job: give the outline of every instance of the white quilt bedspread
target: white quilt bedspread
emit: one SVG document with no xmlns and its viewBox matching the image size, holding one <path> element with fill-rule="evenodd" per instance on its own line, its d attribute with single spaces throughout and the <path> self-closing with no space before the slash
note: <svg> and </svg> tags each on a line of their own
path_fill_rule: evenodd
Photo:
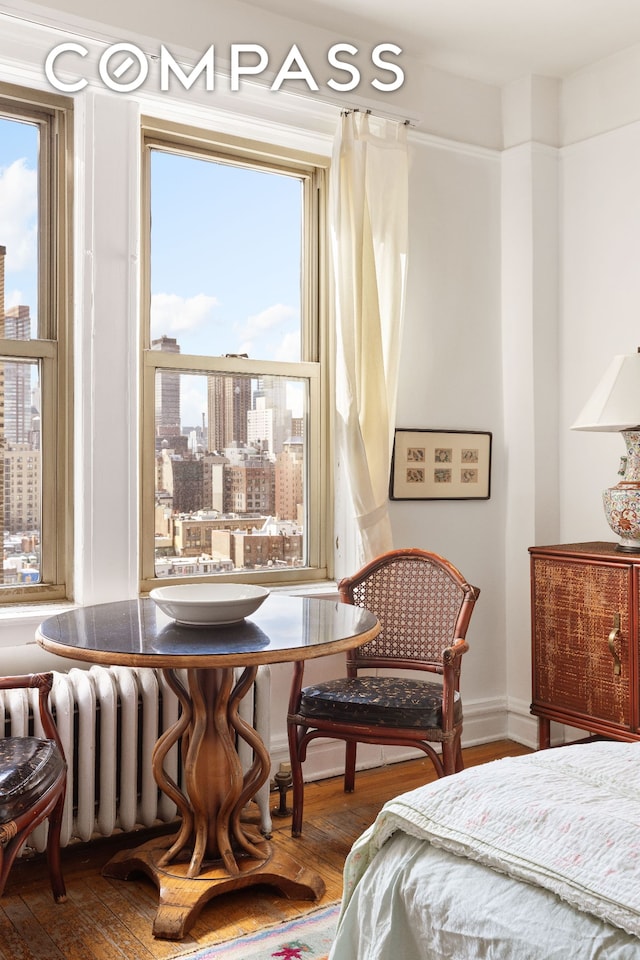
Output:
<svg viewBox="0 0 640 960">
<path fill-rule="evenodd" d="M 592 743 L 544 751 L 516 758 L 508 758 L 473 768 L 389 800 L 374 823 L 354 845 L 345 867 L 343 914 L 356 887 L 376 853 L 397 830 L 551 892 L 578 909 L 640 937 L 640 743 Z"/>
</svg>

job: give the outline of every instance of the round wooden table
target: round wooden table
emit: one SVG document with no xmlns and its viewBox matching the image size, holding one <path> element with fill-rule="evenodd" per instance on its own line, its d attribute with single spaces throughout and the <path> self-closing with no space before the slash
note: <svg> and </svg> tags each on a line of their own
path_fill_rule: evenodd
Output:
<svg viewBox="0 0 640 960">
<path fill-rule="evenodd" d="M 176 836 L 156 838 L 133 850 L 119 852 L 104 868 L 105 875 L 125 879 L 134 871 L 142 871 L 153 879 L 159 889 L 159 905 L 153 928 L 155 937 L 175 940 L 184 937 L 205 902 L 222 893 L 254 884 L 271 884 L 291 899 L 317 899 L 325 890 L 321 877 L 266 840 L 243 816 L 247 805 L 270 775 L 270 755 L 256 730 L 239 717 L 238 706 L 254 681 L 259 664 L 300 661 L 345 651 L 375 637 L 381 628 L 375 616 L 367 610 L 328 599 L 304 598 L 271 593 L 258 611 L 236 625 L 196 627 L 180 626 L 164 615 L 150 598 L 78 608 L 46 619 L 37 630 L 37 641 L 48 651 L 71 659 L 106 664 L 161 668 L 181 707 L 178 721 L 156 741 L 153 758 L 153 773 L 159 788 L 177 804 L 182 820 Z M 164 757 L 181 738 L 185 792 L 164 771 Z M 238 737 L 250 745 L 255 759 L 245 773 L 237 751 Z M 175 671 L 187 670 L 187 685 L 183 685 Z M 243 668 L 238 682 L 234 668 Z"/>
</svg>

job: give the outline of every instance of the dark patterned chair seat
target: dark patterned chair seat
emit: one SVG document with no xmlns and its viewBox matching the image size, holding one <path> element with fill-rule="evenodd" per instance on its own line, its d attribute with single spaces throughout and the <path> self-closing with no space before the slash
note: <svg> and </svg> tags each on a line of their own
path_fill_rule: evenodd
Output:
<svg viewBox="0 0 640 960">
<path fill-rule="evenodd" d="M 53 785 L 65 768 L 65 762 L 55 742 L 51 740 L 32 737 L 11 737 L 0 740 L 0 823 L 15 819 L 28 808 Z"/>
<path fill-rule="evenodd" d="M 442 729 L 442 687 L 440 683 L 398 677 L 372 676 L 363 676 L 355 678 L 342 678 L 305 687 L 302 691 L 299 713 L 306 717 L 397 728 L 407 727 L 426 730 Z M 459 692 L 454 693 L 454 723 L 462 722 L 462 703 Z"/>
<path fill-rule="evenodd" d="M 53 674 L 49 673 L 0 677 L 0 699 L 4 690 L 37 690 L 37 708 L 33 704 L 33 711 L 39 715 L 43 736 L 20 736 L 0 737 L 0 896 L 2 896 L 11 867 L 30 834 L 44 821 L 48 821 L 47 846 L 47 858 L 52 890 L 56 903 L 67 899 L 61 867 L 60 842 L 67 778 L 67 768 L 62 745 L 49 704 L 49 696 L 53 683 Z"/>
</svg>

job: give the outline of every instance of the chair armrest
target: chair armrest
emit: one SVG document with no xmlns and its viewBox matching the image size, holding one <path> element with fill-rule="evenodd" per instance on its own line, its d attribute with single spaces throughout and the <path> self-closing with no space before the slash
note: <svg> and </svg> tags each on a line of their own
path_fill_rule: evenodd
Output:
<svg viewBox="0 0 640 960">
<path fill-rule="evenodd" d="M 57 728 L 49 704 L 49 694 L 53 685 L 53 673 L 49 672 L 42 674 L 35 674 L 0 677 L 0 690 L 23 689 L 38 689 L 38 702 L 40 717 L 44 733 L 47 738 L 55 741 L 63 757 L 64 752 Z"/>
<path fill-rule="evenodd" d="M 464 653 L 468 651 L 469 647 L 468 643 L 464 640 L 458 638 L 452 645 L 444 649 L 442 655 L 444 665 L 452 664 L 456 659 L 460 659 Z"/>
<path fill-rule="evenodd" d="M 53 683 L 53 674 L 49 672 L 44 674 L 34 674 L 10 676 L 0 676 L 0 689 L 45 688 L 47 693 L 51 690 Z"/>
</svg>

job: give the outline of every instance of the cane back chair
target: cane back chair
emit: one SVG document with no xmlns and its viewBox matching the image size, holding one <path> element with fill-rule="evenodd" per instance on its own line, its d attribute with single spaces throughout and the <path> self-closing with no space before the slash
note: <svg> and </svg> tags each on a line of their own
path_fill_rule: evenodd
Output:
<svg viewBox="0 0 640 960">
<path fill-rule="evenodd" d="M 61 902 L 67 897 L 61 868 L 60 839 L 66 784 L 66 765 L 63 749 L 48 702 L 48 697 L 53 681 L 53 674 L 48 673 L 0 678 L 0 690 L 23 689 L 37 689 L 39 718 L 44 736 L 12 736 L 0 738 L 0 897 L 3 893 L 9 872 L 21 847 L 34 829 L 47 818 L 49 822 L 47 842 L 47 857 L 53 895 L 56 902 Z"/>
<path fill-rule="evenodd" d="M 415 548 L 388 551 L 364 566 L 358 573 L 339 582 L 340 600 L 370 609 L 382 624 L 378 637 L 347 653 L 346 677 L 303 687 L 304 662 L 295 663 L 287 720 L 293 791 L 292 835 L 301 835 L 304 791 L 302 768 L 309 743 L 318 737 L 345 741 L 344 791 L 354 791 L 357 742 L 418 747 L 431 759 L 438 776 L 449 775 L 462 769 L 461 737 L 463 716 L 459 687 L 462 655 L 467 651 L 466 632 L 479 593 L 450 562 L 436 554 Z M 397 671 L 422 671 L 423 677 L 411 679 Z M 424 673 L 440 675 L 441 679 L 425 680 Z M 441 743 L 441 755 L 431 744 Z"/>
</svg>

